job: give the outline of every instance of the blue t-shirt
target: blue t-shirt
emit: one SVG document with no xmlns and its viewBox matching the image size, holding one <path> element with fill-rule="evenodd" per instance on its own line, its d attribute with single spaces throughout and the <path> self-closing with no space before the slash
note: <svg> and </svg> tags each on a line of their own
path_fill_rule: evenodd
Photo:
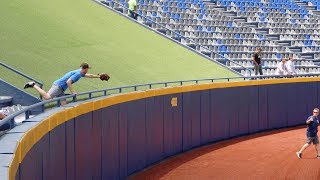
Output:
<svg viewBox="0 0 320 180">
<path fill-rule="evenodd" d="M 67 73 L 61 78 L 55 81 L 54 84 L 58 86 L 64 90 L 65 91 L 68 87 L 67 82 L 70 78 L 72 80 L 72 84 L 78 81 L 80 78 L 85 76 L 85 74 L 82 74 L 79 69 L 78 70 L 74 70 Z"/>
<path fill-rule="evenodd" d="M 313 116 L 311 116 L 307 119 L 312 118 L 313 118 L 313 122 L 312 120 L 310 124 L 308 124 L 307 131 L 307 136 L 310 137 L 315 137 L 317 135 L 319 122 L 318 118 Z"/>
</svg>

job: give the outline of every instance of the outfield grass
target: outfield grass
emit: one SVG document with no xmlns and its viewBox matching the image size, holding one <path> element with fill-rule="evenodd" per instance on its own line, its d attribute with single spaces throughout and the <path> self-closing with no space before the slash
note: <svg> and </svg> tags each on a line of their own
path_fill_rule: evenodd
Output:
<svg viewBox="0 0 320 180">
<path fill-rule="evenodd" d="M 238 76 L 230 71 L 164 38 L 89 0 L 21 0 L 0 0 L 0 60 L 44 82 L 46 87 L 50 87 L 52 82 L 70 70 L 77 69 L 82 61 L 86 61 L 92 66 L 91 73 L 107 72 L 112 77 L 108 83 L 96 80 L 82 80 L 75 84 L 77 92 L 96 89 L 153 82 L 219 77 L 225 77 Z M 26 80 L 5 71 L 0 67 L 0 78 L 4 79 L 19 86 L 23 84 Z"/>
</svg>

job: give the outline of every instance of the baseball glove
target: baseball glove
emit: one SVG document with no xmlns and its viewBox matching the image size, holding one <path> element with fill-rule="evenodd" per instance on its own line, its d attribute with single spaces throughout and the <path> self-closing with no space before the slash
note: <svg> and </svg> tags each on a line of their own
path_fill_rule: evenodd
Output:
<svg viewBox="0 0 320 180">
<path fill-rule="evenodd" d="M 100 80 L 104 81 L 108 81 L 110 78 L 110 76 L 109 75 L 105 73 L 100 73 L 102 74 L 97 74 L 100 76 Z"/>
</svg>

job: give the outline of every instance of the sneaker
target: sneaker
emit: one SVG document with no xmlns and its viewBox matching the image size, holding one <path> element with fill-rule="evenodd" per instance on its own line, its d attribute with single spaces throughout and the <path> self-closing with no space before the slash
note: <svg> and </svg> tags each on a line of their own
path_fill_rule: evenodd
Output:
<svg viewBox="0 0 320 180">
<path fill-rule="evenodd" d="M 296 152 L 296 156 L 297 155 L 300 160 L 302 156 L 302 153 Z"/>
<path fill-rule="evenodd" d="M 317 159 L 320 159 L 320 156 L 317 156 Z"/>
<path fill-rule="evenodd" d="M 24 89 L 25 89 L 29 88 L 34 87 L 35 83 L 36 82 L 31 81 L 31 82 L 26 83 L 24 87 Z"/>
</svg>

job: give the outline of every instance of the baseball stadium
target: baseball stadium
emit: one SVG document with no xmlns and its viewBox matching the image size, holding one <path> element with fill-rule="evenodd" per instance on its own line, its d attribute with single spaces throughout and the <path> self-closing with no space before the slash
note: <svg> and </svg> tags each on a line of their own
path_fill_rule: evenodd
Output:
<svg viewBox="0 0 320 180">
<path fill-rule="evenodd" d="M 37 1 L 1 0 L 0 6 L 0 180 L 147 180 L 168 179 L 172 180 L 251 179 L 320 179 L 320 148 L 318 134 L 320 98 L 320 2 L 316 0 L 73 0 Z"/>
</svg>

